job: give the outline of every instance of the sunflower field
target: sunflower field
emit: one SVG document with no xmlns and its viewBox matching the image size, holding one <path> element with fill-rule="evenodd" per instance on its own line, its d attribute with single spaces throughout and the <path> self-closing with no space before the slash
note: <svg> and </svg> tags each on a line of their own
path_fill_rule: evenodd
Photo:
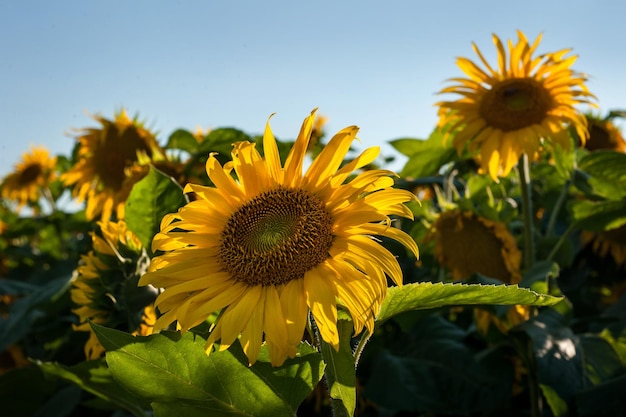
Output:
<svg viewBox="0 0 626 417">
<path fill-rule="evenodd" d="M 122 109 L 109 118 L 97 113 L 93 126 L 75 130 L 75 144 L 71 155 L 53 155 L 43 146 L 31 146 L 0 184 L 0 415 L 9 417 L 330 416 L 389 417 L 429 416 L 626 416 L 626 145 L 619 124 L 626 111 L 600 109 L 601 102 L 586 86 L 588 75 L 573 69 L 577 57 L 568 49 L 538 54 L 541 36 L 530 42 L 520 30 L 516 41 L 493 37 L 498 62 L 490 63 L 473 43 L 476 59 L 457 58 L 462 76 L 452 74 L 437 103 L 439 121 L 428 138 L 384 138 L 398 153 L 381 156 L 379 147 L 357 150 L 358 126 L 327 133 L 324 117 L 314 108 L 291 139 L 275 138 L 270 118 L 258 134 L 231 127 L 192 131 L 182 128 L 160 138 L 139 118 Z M 395 173 L 387 167 L 400 159 L 405 164 Z"/>
</svg>

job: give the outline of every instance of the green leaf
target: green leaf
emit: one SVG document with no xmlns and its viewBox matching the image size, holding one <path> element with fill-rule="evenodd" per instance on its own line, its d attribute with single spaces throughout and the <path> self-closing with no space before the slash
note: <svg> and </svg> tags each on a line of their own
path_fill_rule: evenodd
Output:
<svg viewBox="0 0 626 417">
<path fill-rule="evenodd" d="M 125 219 L 128 227 L 139 239 L 149 253 L 152 239 L 159 230 L 161 219 L 165 214 L 175 212 L 187 202 L 179 185 L 171 178 L 155 168 L 151 166 L 149 173 L 140 181 L 134 185 L 126 202 L 125 211 Z"/>
<path fill-rule="evenodd" d="M 590 175 L 587 179 L 587 184 L 595 195 L 603 197 L 607 199 L 618 200 L 626 197 L 626 154 L 611 150 L 598 150 L 587 154 L 579 161 L 578 168 Z"/>
<path fill-rule="evenodd" d="M 52 301 L 66 292 L 71 280 L 71 274 L 53 279 L 45 285 L 33 288 L 33 292 L 18 299 L 10 305 L 9 313 L 6 318 L 0 318 L 0 352 L 4 351 L 8 346 L 18 341 L 31 331 L 34 323 L 45 315 L 43 311 L 44 306 Z"/>
<path fill-rule="evenodd" d="M 300 344 L 298 356 L 279 367 L 272 367 L 268 362 L 265 346 L 257 364 L 250 367 L 239 345 L 235 343 L 228 351 L 216 352 L 207 357 L 204 350 L 205 340 L 189 332 L 175 340 L 163 334 L 157 334 L 146 337 L 135 337 L 126 333 L 92 324 L 93 329 L 107 351 L 106 358 L 111 373 L 118 382 L 132 393 L 152 403 L 154 410 L 161 415 L 168 415 L 166 410 L 172 410 L 172 403 L 185 404 L 185 415 L 194 415 L 211 410 L 211 415 L 256 416 L 294 416 L 298 405 L 314 388 L 322 377 L 323 367 L 320 356 L 310 345 Z"/>
<path fill-rule="evenodd" d="M 409 157 L 409 158 L 400 174 L 401 177 L 410 177 L 419 178 L 437 174 L 441 167 L 454 159 L 456 152 L 454 148 L 448 143 L 444 145 L 443 134 L 440 130 L 435 130 L 427 140 L 413 139 L 404 138 L 391 141 L 390 144 L 398 151 Z"/>
<path fill-rule="evenodd" d="M 585 377 L 583 360 L 584 356 L 584 351 L 579 338 L 568 325 L 568 321 L 564 316 L 553 309 L 544 309 L 535 316 L 510 331 L 509 336 L 518 337 L 523 334 L 530 338 L 532 345 L 533 358 L 536 362 L 535 367 L 539 384 L 549 386 L 565 403 L 569 405 L 574 395 L 582 389 L 588 383 Z"/>
<path fill-rule="evenodd" d="M 557 392 L 548 385 L 543 384 L 539 384 L 542 392 L 551 410 L 555 417 L 559 417 L 567 415 L 568 409 L 567 403 L 559 396 Z"/>
<path fill-rule="evenodd" d="M 337 405 L 343 407 L 343 415 L 353 416 L 356 406 L 356 368 L 355 361 L 350 344 L 353 327 L 351 320 L 339 319 L 337 324 L 339 333 L 339 339 L 340 343 L 338 351 L 321 339 L 321 346 L 322 356 L 326 364 L 326 369 L 325 373 L 331 399 L 331 401 L 335 401 Z"/>
<path fill-rule="evenodd" d="M 19 417 L 31 417 L 46 403 L 47 399 L 57 391 L 58 387 L 56 382 L 45 378 L 43 373 L 37 366 L 29 366 L 27 367 L 14 369 L 4 374 L 0 375 L 0 415 L 4 416 Z"/>
<path fill-rule="evenodd" d="M 233 128 L 219 128 L 209 132 L 202 143 L 199 145 L 198 152 L 203 153 L 217 152 L 220 153 L 230 154 L 233 144 L 237 142 L 247 141 L 251 141 L 251 137 L 239 129 Z"/>
<path fill-rule="evenodd" d="M 489 414 L 485 410 L 494 411 L 508 406 L 510 402 L 514 371 L 507 353 L 493 349 L 477 351 L 473 343 L 468 343 L 468 331 L 436 314 L 429 314 L 420 318 L 405 334 L 396 334 L 391 344 L 396 348 L 385 348 L 370 354 L 374 361 L 367 368 L 367 378 L 363 393 L 364 397 L 388 411 L 388 415 L 401 415 L 390 411 L 419 411 L 427 415 L 510 415 L 505 412 Z M 405 413 L 412 416 L 417 413 Z"/>
<path fill-rule="evenodd" d="M 616 201 L 612 200 L 596 202 L 587 200 L 581 200 L 572 204 L 571 208 L 574 219 L 578 222 L 577 224 L 580 229 L 596 232 L 599 232 L 616 228 L 626 224 L 626 200 L 622 200 Z"/>
<path fill-rule="evenodd" d="M 58 363 L 46 362 L 35 362 L 45 374 L 62 378 L 93 394 L 126 410 L 136 416 L 141 417 L 145 416 L 144 408 L 140 406 L 140 401 L 128 391 L 115 382 L 112 377 L 103 360 L 94 360 L 92 361 L 86 361 L 74 366 L 69 367 Z"/>
<path fill-rule="evenodd" d="M 194 153 L 197 151 L 199 144 L 198 142 L 191 132 L 183 129 L 177 129 L 169 136 L 166 148 L 171 149 L 178 149 L 186 151 L 190 153 Z"/>
<path fill-rule="evenodd" d="M 522 304 L 526 305 L 547 306 L 558 303 L 562 298 L 538 293 L 525 288 L 520 288 L 516 285 L 494 285 L 439 283 L 424 282 L 408 284 L 401 287 L 395 287 L 389 288 L 388 293 L 384 301 L 376 323 L 381 323 L 394 315 L 413 310 L 437 308 L 452 305 L 477 305 L 481 304 L 504 305 Z"/>
</svg>

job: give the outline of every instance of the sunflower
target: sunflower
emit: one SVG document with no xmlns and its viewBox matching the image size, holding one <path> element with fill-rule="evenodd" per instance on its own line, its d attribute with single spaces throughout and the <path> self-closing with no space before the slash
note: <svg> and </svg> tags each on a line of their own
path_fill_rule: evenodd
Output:
<svg viewBox="0 0 626 417">
<path fill-rule="evenodd" d="M 109 220 L 114 210 L 118 219 L 124 218 L 124 205 L 133 185 L 145 175 L 136 175 L 137 172 L 143 173 L 147 170 L 137 170 L 139 155 L 144 155 L 148 160 L 164 158 L 163 152 L 156 140 L 155 136 L 140 123 L 129 118 L 126 112 L 123 110 L 115 116 L 115 120 L 109 120 L 103 117 L 97 116 L 93 118 L 101 123 L 102 127 L 85 129 L 79 137 L 78 161 L 70 170 L 63 174 L 61 178 L 67 186 L 74 186 L 73 195 L 80 201 L 87 200 L 86 217 L 90 220 L 101 214 L 101 220 Z"/>
<path fill-rule="evenodd" d="M 50 157 L 48 150 L 43 147 L 35 147 L 31 146 L 31 152 L 25 152 L 21 161 L 16 164 L 13 172 L 6 176 L 2 185 L 2 197 L 17 202 L 17 212 L 25 205 L 31 203 L 37 203 L 42 195 L 42 191 L 56 178 L 56 157 Z"/>
<path fill-rule="evenodd" d="M 440 214 L 433 226 L 430 237 L 435 239 L 434 254 L 440 264 L 450 269 L 455 280 L 465 279 L 476 273 L 499 280 L 507 284 L 518 284 L 521 279 L 520 266 L 522 257 L 514 238 L 503 223 L 495 222 L 467 211 L 452 210 Z M 529 318 L 529 310 L 527 306 L 515 305 L 508 310 L 505 317 L 500 318 L 485 310 L 479 309 L 474 310 L 478 330 L 486 334 L 490 324 L 494 324 L 502 333 L 506 333 L 509 328 Z"/>
<path fill-rule="evenodd" d="M 408 235 L 391 225 L 390 215 L 412 218 L 412 212 L 402 203 L 417 200 L 409 191 L 392 189 L 391 171 L 373 170 L 361 172 L 348 181 L 353 172 L 372 162 L 378 155 L 379 147 L 369 148 L 353 160 L 340 168 L 358 130 L 356 126 L 347 127 L 336 134 L 303 174 L 303 165 L 315 118 L 315 109 L 304 121 L 299 134 L 282 167 L 277 145 L 268 121 L 263 137 L 264 159 L 251 142 L 240 142 L 233 144 L 232 161 L 222 167 L 213 153 L 207 160 L 206 171 L 214 187 L 187 184 L 185 192 L 194 192 L 199 198 L 163 218 L 160 231 L 153 240 L 153 250 L 165 252 L 153 260 L 148 273 L 141 278 L 140 285 L 151 284 L 165 289 L 155 303 L 163 315 L 156 321 L 155 332 L 175 321 L 183 332 L 205 321 L 210 314 L 220 312 L 206 344 L 207 353 L 211 352 L 215 341 L 220 340 L 220 350 L 227 349 L 238 337 L 251 364 L 256 361 L 263 341 L 267 344 L 272 365 L 279 366 L 288 356 L 294 358 L 310 311 L 323 340 L 338 350 L 337 305 L 344 306 L 352 316 L 355 334 L 366 328 L 370 333 L 386 291 L 388 277 L 398 285 L 402 285 L 402 273 L 396 258 L 373 237 L 382 236 L 399 241 L 417 256 L 418 247 Z"/>
<path fill-rule="evenodd" d="M 619 128 L 609 119 L 604 119 L 589 113 L 585 114 L 587 121 L 589 135 L 589 139 L 584 144 L 585 148 L 591 151 L 603 149 L 615 150 L 619 152 L 626 152 L 626 142 Z"/>
<path fill-rule="evenodd" d="M 439 127 L 448 126 L 447 136 L 454 135 L 453 144 L 459 153 L 467 146 L 470 152 L 479 151 L 478 157 L 482 170 L 487 172 L 496 182 L 499 176 L 507 176 L 522 154 L 532 156 L 545 145 L 555 143 L 567 148 L 571 145 L 566 126 L 572 125 L 583 142 L 587 139 L 586 118 L 574 107 L 581 103 L 589 103 L 593 96 L 585 86 L 586 76 L 569 69 L 578 56 L 565 56 L 571 51 L 567 49 L 532 57 L 541 39 L 540 34 L 531 46 L 523 32 L 518 31 L 518 41 L 515 45 L 508 40 L 509 59 L 500 38 L 493 34 L 493 40 L 498 52 L 498 69 L 493 69 L 473 42 L 472 47 L 487 70 L 482 69 L 468 58 L 457 58 L 457 65 L 470 78 L 451 78 L 456 84 L 442 89 L 438 94 L 453 93 L 463 96 L 455 101 L 442 101 L 435 104 L 439 107 Z"/>
<path fill-rule="evenodd" d="M 439 263 L 450 269 L 455 280 L 466 279 L 476 272 L 509 284 L 517 284 L 521 278 L 520 271 L 521 253 L 514 238 L 503 223 L 495 222 L 467 211 L 452 210 L 441 213 L 434 224 L 431 234 L 435 241 L 434 253 Z"/>
<path fill-rule="evenodd" d="M 583 231 L 581 234 L 581 239 L 584 245 L 590 244 L 594 253 L 595 253 L 602 257 L 610 256 L 618 267 L 626 267 L 626 225 L 622 225 L 622 226 L 612 229 L 596 233 L 588 231 Z"/>
<path fill-rule="evenodd" d="M 83 256 L 81 264 L 77 269 L 71 291 L 72 301 L 78 306 L 72 311 L 79 317 L 79 324 L 74 326 L 74 330 L 90 332 L 90 336 L 85 346 L 85 354 L 88 359 L 95 359 L 102 355 L 104 349 L 91 329 L 89 322 L 129 331 L 134 334 L 149 335 L 156 318 L 156 313 L 152 304 L 156 295 L 151 288 L 137 288 L 138 277 L 145 272 L 147 259 L 138 238 L 127 228 L 124 222 L 99 222 L 99 233 L 92 233 L 93 250 Z"/>
</svg>

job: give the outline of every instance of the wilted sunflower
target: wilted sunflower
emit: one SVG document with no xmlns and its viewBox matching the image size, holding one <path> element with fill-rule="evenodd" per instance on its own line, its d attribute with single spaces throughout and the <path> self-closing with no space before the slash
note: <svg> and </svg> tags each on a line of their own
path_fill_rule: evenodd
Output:
<svg viewBox="0 0 626 417">
<path fill-rule="evenodd" d="M 156 320 L 156 313 L 152 304 L 156 296 L 156 292 L 150 288 L 137 288 L 138 279 L 146 270 L 148 260 L 137 237 L 127 228 L 124 222 L 99 222 L 99 233 L 92 233 L 93 251 L 83 256 L 81 265 L 77 268 L 71 292 L 72 301 L 78 306 L 73 311 L 79 318 L 79 324 L 74 326 L 75 330 L 91 332 L 85 347 L 85 354 L 88 359 L 94 359 L 100 357 L 104 351 L 88 321 L 98 324 L 131 332 L 135 334 L 146 335 L 151 334 L 152 326 Z"/>
<path fill-rule="evenodd" d="M 99 116 L 94 117 L 103 127 L 85 129 L 79 137 L 78 161 L 71 169 L 61 176 L 66 186 L 74 186 L 73 195 L 81 201 L 87 200 L 86 217 L 90 220 L 101 214 L 101 220 L 109 220 L 114 210 L 118 219 L 124 218 L 124 205 L 133 185 L 145 175 L 146 170 L 137 169 L 139 155 L 144 155 L 148 160 L 163 157 L 163 153 L 153 134 L 140 123 L 129 118 L 126 112 L 123 110 L 115 116 L 115 121 Z"/>
<path fill-rule="evenodd" d="M 589 135 L 589 139 L 584 143 L 584 147 L 591 151 L 602 149 L 615 150 L 619 152 L 626 152 L 626 142 L 619 128 L 609 119 L 604 119 L 592 114 L 586 114 Z"/>
<path fill-rule="evenodd" d="M 402 285 L 402 273 L 395 257 L 372 236 L 384 236 L 399 241 L 417 256 L 418 247 L 408 235 L 391 225 L 390 214 L 412 219 L 412 213 L 403 203 L 416 200 L 409 191 L 394 189 L 390 171 L 376 170 L 361 172 L 348 182 L 351 173 L 375 160 L 380 150 L 376 147 L 367 149 L 352 161 L 339 168 L 358 130 L 355 126 L 347 127 L 336 134 L 303 175 L 304 160 L 315 117 L 315 110 L 306 119 L 283 167 L 279 158 L 278 147 L 268 122 L 263 137 L 264 159 L 251 142 L 234 143 L 231 162 L 222 167 L 212 153 L 207 160 L 206 171 L 215 187 L 188 184 L 184 191 L 196 193 L 198 199 L 162 219 L 160 232 L 153 239 L 153 250 L 166 252 L 153 259 L 149 273 L 141 278 L 140 285 L 151 284 L 165 289 L 155 303 L 163 314 L 155 324 L 155 331 L 164 328 L 177 319 L 180 330 L 185 331 L 205 321 L 211 313 L 221 312 L 207 341 L 207 354 L 211 351 L 215 341 L 221 340 L 220 350 L 227 349 L 238 336 L 250 363 L 256 362 L 263 339 L 267 344 L 272 365 L 279 366 L 288 356 L 294 358 L 298 343 L 302 340 L 309 309 L 324 341 L 338 349 L 337 304 L 344 306 L 352 316 L 355 333 L 360 333 L 364 327 L 372 332 L 375 318 L 386 293 L 388 275 L 397 285 Z"/>
<path fill-rule="evenodd" d="M 532 57 L 541 39 L 540 34 L 531 46 L 523 32 L 518 31 L 518 44 L 508 41 L 509 58 L 500 39 L 493 34 L 493 40 L 498 52 L 498 69 L 493 69 L 473 42 L 472 47 L 487 70 L 482 69 L 469 59 L 461 57 L 457 59 L 457 64 L 470 78 L 451 78 L 456 84 L 442 89 L 438 94 L 455 93 L 463 97 L 455 101 L 442 101 L 435 104 L 439 106 L 439 126 L 447 126 L 448 135 L 454 135 L 453 144 L 460 153 L 467 145 L 470 152 L 479 151 L 478 157 L 482 169 L 495 180 L 500 176 L 506 176 L 524 153 L 531 156 L 547 143 L 557 143 L 566 148 L 570 146 L 570 140 L 567 134 L 567 126 L 571 124 L 583 141 L 587 138 L 586 119 L 574 106 L 581 103 L 589 103 L 593 96 L 585 86 L 586 76 L 569 69 L 578 56 L 567 56 L 569 49 Z"/>
<path fill-rule="evenodd" d="M 507 284 L 518 284 L 521 279 L 520 268 L 522 256 L 514 238 L 503 223 L 495 222 L 470 212 L 462 212 L 455 210 L 441 213 L 434 224 L 431 234 L 435 241 L 434 253 L 439 263 L 451 270 L 454 279 L 458 280 L 468 278 L 473 274 L 478 273 L 487 277 L 494 278 Z M 506 317 L 500 318 L 485 310 L 475 309 L 477 327 L 481 332 L 486 333 L 491 322 L 504 333 L 511 327 L 529 318 L 529 309 L 525 306 L 515 305 L 508 310 Z"/>
<path fill-rule="evenodd" d="M 48 150 L 43 147 L 31 147 L 31 152 L 24 152 L 22 160 L 15 165 L 14 171 L 6 176 L 2 184 L 2 197 L 17 202 L 17 210 L 19 211 L 25 205 L 29 203 L 37 203 L 42 195 L 42 191 L 55 179 L 56 175 L 55 169 L 56 163 L 56 157 L 50 157 Z"/>
</svg>

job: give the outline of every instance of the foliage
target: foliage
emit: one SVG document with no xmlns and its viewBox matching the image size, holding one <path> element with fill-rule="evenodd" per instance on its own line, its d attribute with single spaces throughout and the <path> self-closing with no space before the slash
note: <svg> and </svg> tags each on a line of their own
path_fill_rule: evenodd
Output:
<svg viewBox="0 0 626 417">
<path fill-rule="evenodd" d="M 214 317 L 184 335 L 174 329 L 146 336 L 132 334 L 135 329 L 91 325 L 107 356 L 87 361 L 83 349 L 89 334 L 75 330 L 78 320 L 70 294 L 80 260 L 95 247 L 90 237 L 99 224 L 85 220 L 85 209 L 62 205 L 70 191 L 58 180 L 50 184 L 48 205 L 41 213 L 17 215 L 8 200 L 0 205 L 0 415 L 15 416 L 196 416 L 320 416 L 331 415 L 381 416 L 508 415 L 600 416 L 619 415 L 626 407 L 622 393 L 626 375 L 626 155 L 612 150 L 559 149 L 530 161 L 531 201 L 522 195 L 523 183 L 515 170 L 497 183 L 479 171 L 472 155 L 455 151 L 437 128 L 428 139 L 402 138 L 390 143 L 408 159 L 395 185 L 413 191 L 422 201 L 410 206 L 416 220 L 393 222 L 413 237 L 421 249 L 419 262 L 395 242 L 381 241 L 397 257 L 403 270 L 405 286 L 389 288 L 372 333 L 353 334 L 350 314 L 339 311 L 340 345 L 338 351 L 317 338 L 313 321 L 295 356 L 277 368 L 271 366 L 266 346 L 251 367 L 238 341 L 226 350 L 205 354 L 206 337 Z M 163 144 L 165 161 L 152 161 L 132 188 L 125 205 L 125 221 L 150 256 L 152 240 L 163 218 L 189 201 L 183 190 L 186 180 L 210 185 L 203 166 L 210 152 L 218 152 L 221 164 L 228 162 L 232 142 L 259 141 L 259 137 L 233 128 L 223 128 L 200 134 L 178 128 Z M 485 220 L 481 224 L 502 224 L 527 260 L 507 279 L 477 270 L 465 277 L 454 276 L 449 258 L 437 248 L 437 221 L 443 213 L 468 212 Z M 140 295 L 131 288 L 121 298 L 110 301 L 111 308 L 123 310 Z M 58 156 L 57 168 L 60 174 L 70 169 L 77 156 Z M 527 239 L 522 207 L 532 206 L 532 234 Z M 486 247 L 479 236 L 471 236 L 465 247 L 468 253 Z M 121 264 L 133 271 L 143 271 L 145 266 L 129 265 L 123 253 L 118 253 Z M 283 161 L 291 143 L 281 140 L 279 148 Z M 492 260 L 515 255 L 492 252 Z M 324 146 L 321 140 L 311 152 L 318 152 Z"/>
</svg>

